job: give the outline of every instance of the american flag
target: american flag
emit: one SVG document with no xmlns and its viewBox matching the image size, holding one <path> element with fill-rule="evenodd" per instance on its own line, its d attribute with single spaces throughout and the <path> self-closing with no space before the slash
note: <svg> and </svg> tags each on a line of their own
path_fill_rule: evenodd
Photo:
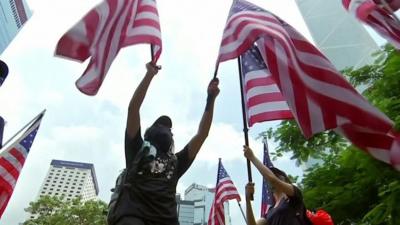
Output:
<svg viewBox="0 0 400 225">
<path fill-rule="evenodd" d="M 275 204 L 274 196 L 273 196 L 270 185 L 264 178 L 263 180 L 262 193 L 261 212 L 261 217 L 264 217 L 265 215 L 268 211 L 271 206 Z M 268 140 L 264 139 L 264 153 L 263 164 L 269 168 L 270 168 L 274 167 L 269 156 L 268 145 L 267 141 Z"/>
<path fill-rule="evenodd" d="M 121 48 L 130 45 L 142 43 L 148 43 L 152 45 L 153 53 L 153 62 L 157 62 L 162 50 L 161 33 L 160 29 L 158 12 L 155 0 L 105 0 L 87 14 L 59 40 L 56 49 L 56 55 L 65 57 L 83 62 L 90 57 L 90 61 L 83 75 L 77 80 L 76 85 L 79 90 L 88 95 L 95 95 L 98 91 L 113 61 Z"/>
<path fill-rule="evenodd" d="M 5 210 L 8 203 L 11 197 L 21 171 L 28 154 L 40 125 L 41 120 L 43 116 L 42 112 L 28 129 L 15 142 L 0 153 L 0 218 Z"/>
<path fill-rule="evenodd" d="M 225 29 L 217 63 L 237 57 L 250 48 L 255 40 L 260 52 L 274 79 L 291 110 L 305 137 L 308 138 L 319 132 L 337 128 L 338 132 L 342 134 L 358 147 L 368 152 L 376 158 L 392 165 L 400 171 L 400 136 L 393 131 L 393 122 L 385 115 L 366 101 L 333 66 L 327 58 L 298 32 L 288 24 L 273 14 L 244 0 L 235 0 Z M 375 138 L 366 139 L 371 136 Z"/>
<path fill-rule="evenodd" d="M 293 118 L 292 114 L 286 102 L 265 63 L 257 47 L 253 45 L 250 49 L 245 52 L 241 57 L 241 63 L 244 95 L 246 100 L 246 105 L 248 121 L 248 125 L 251 127 L 254 123 L 272 120 L 283 119 L 289 119 Z"/>
<path fill-rule="evenodd" d="M 391 0 L 393 1 L 386 0 L 387 4 L 392 10 L 388 10 L 385 5 L 381 0 L 342 0 L 343 6 L 352 14 L 357 18 L 370 26 L 378 33 L 397 48 L 400 49 L 400 24 L 393 13 L 400 8 L 400 0 Z"/>
<path fill-rule="evenodd" d="M 208 225 L 224 225 L 225 223 L 224 206 L 224 202 L 234 199 L 241 201 L 240 196 L 230 177 L 227 173 L 222 164 L 221 160 L 219 161 L 218 170 L 217 181 L 215 193 L 215 197 L 211 208 L 209 216 Z"/>
</svg>

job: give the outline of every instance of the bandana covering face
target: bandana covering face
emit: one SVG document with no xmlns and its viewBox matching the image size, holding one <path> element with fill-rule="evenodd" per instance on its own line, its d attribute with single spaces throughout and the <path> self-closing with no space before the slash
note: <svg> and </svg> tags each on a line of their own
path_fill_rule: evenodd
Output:
<svg viewBox="0 0 400 225">
<path fill-rule="evenodd" d="M 160 153 L 169 153 L 174 150 L 173 145 L 173 141 L 172 134 L 170 128 L 164 126 L 162 125 L 156 124 L 152 126 L 146 131 L 144 139 L 148 141 L 160 151 Z"/>
</svg>

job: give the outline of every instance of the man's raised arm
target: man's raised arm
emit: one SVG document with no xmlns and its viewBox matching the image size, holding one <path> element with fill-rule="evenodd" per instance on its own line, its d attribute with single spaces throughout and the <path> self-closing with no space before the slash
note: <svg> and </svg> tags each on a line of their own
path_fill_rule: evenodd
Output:
<svg viewBox="0 0 400 225">
<path fill-rule="evenodd" d="M 208 95 L 207 100 L 206 106 L 200 123 L 199 126 L 197 134 L 192 138 L 188 144 L 189 152 L 189 159 L 193 160 L 199 151 L 202 145 L 207 137 L 208 136 L 212 121 L 213 117 L 214 106 L 215 100 L 218 95 L 220 91 L 218 87 L 219 81 L 216 77 L 210 83 L 207 90 Z"/>
<path fill-rule="evenodd" d="M 139 129 L 140 125 L 140 118 L 139 111 L 144 99 L 151 81 L 153 78 L 158 72 L 159 68 L 155 64 L 150 62 L 146 64 L 146 67 L 147 71 L 144 77 L 139 85 L 135 91 L 133 96 L 129 103 L 128 112 L 127 125 L 126 132 L 127 130 L 127 135 L 132 138 L 136 135 Z"/>
</svg>

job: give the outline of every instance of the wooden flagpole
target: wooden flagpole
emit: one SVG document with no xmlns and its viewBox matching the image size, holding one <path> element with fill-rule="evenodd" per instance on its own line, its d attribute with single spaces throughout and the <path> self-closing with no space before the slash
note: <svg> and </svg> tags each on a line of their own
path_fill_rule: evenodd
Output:
<svg viewBox="0 0 400 225">
<path fill-rule="evenodd" d="M 24 126 L 18 131 L 10 138 L 3 144 L 3 146 L 0 150 L 0 151 L 4 149 L 6 145 L 10 142 L 18 135 L 23 131 L 35 121 L 38 119 L 39 119 L 39 117 L 43 116 L 46 110 L 45 108 L 43 111 L 36 116 Z M 3 152 L 0 152 L 0 156 L 2 153 Z"/>
<path fill-rule="evenodd" d="M 245 105 L 244 93 L 243 84 L 242 71 L 241 60 L 241 56 L 239 56 L 238 59 L 239 78 L 240 82 L 241 98 L 242 110 L 243 124 L 243 128 L 245 143 L 246 146 L 249 146 L 248 130 L 247 123 Z M 247 166 L 248 178 L 248 182 L 252 183 L 252 177 L 250 160 L 248 158 L 247 161 Z M 251 200 L 253 200 L 253 196 L 251 196 Z"/>
</svg>

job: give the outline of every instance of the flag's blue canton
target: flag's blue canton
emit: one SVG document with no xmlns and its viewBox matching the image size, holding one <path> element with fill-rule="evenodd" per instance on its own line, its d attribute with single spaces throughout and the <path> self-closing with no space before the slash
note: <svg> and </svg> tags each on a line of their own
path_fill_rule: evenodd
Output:
<svg viewBox="0 0 400 225">
<path fill-rule="evenodd" d="M 38 127 L 32 131 L 31 132 L 30 134 L 25 137 L 25 138 L 20 141 L 20 144 L 25 148 L 28 153 L 30 149 L 37 132 L 39 127 Z"/>
<path fill-rule="evenodd" d="M 230 12 L 230 16 L 231 16 L 236 13 L 243 11 L 265 11 L 265 10 L 249 2 L 241 0 L 236 0 L 234 4 L 233 3 L 233 7 Z"/>
<path fill-rule="evenodd" d="M 275 204 L 275 201 L 271 190 L 271 186 L 264 178 L 263 180 L 262 195 L 261 212 L 261 216 L 265 216 L 264 215 L 266 212 L 268 206 L 271 206 Z M 269 152 L 268 150 L 267 143 L 264 143 L 264 155 L 263 164 L 270 168 L 274 167 L 269 156 Z"/>
<path fill-rule="evenodd" d="M 221 162 L 219 166 L 218 176 L 218 180 L 220 180 L 224 178 L 229 177 L 229 176 L 223 166 Z"/>
<path fill-rule="evenodd" d="M 243 73 L 244 75 L 248 73 L 249 72 L 254 71 L 267 69 L 267 67 L 263 60 L 261 55 L 258 49 L 254 44 L 251 48 L 244 53 L 242 55 L 242 67 Z"/>
<path fill-rule="evenodd" d="M 269 156 L 269 152 L 267 146 L 266 148 L 266 144 L 264 144 L 264 163 L 263 161 L 264 165 L 265 165 L 270 168 L 274 167 L 271 160 Z"/>
</svg>

